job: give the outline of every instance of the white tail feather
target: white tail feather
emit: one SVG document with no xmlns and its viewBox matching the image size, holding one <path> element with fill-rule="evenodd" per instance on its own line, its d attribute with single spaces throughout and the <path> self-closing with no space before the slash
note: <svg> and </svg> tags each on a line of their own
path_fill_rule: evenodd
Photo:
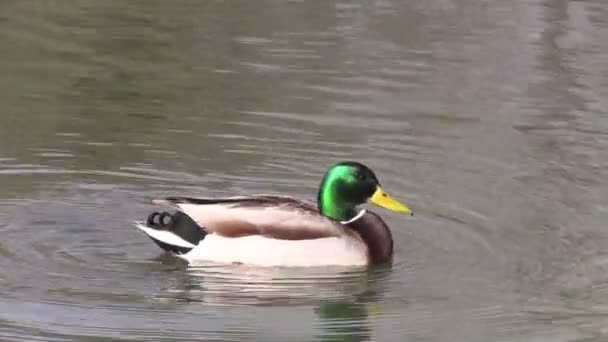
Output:
<svg viewBox="0 0 608 342">
<path fill-rule="evenodd" d="M 155 239 L 170 245 L 174 246 L 188 248 L 192 248 L 196 246 L 183 239 L 177 235 L 169 231 L 165 230 L 159 230 L 151 228 L 147 226 L 141 222 L 135 222 L 135 226 L 151 237 Z"/>
</svg>

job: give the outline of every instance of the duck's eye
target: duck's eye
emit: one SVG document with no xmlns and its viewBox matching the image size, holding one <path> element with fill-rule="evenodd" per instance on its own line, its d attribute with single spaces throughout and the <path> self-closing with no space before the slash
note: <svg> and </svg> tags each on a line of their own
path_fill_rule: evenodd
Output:
<svg viewBox="0 0 608 342">
<path fill-rule="evenodd" d="M 355 178 L 358 180 L 364 180 L 365 178 L 365 174 L 359 170 L 355 172 Z"/>
</svg>

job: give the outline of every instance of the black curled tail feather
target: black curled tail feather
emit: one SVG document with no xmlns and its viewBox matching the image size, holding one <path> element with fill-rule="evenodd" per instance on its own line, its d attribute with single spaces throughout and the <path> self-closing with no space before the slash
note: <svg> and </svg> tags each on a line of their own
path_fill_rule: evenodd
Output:
<svg viewBox="0 0 608 342">
<path fill-rule="evenodd" d="M 204 239 L 207 233 L 193 220 L 187 215 L 179 211 L 177 211 L 172 214 L 167 212 L 154 212 L 148 216 L 146 223 L 148 227 L 156 230 L 169 232 L 190 243 L 195 246 L 202 240 Z M 165 241 L 149 236 L 159 247 L 166 251 L 178 254 L 184 254 L 190 251 L 193 248 L 173 245 Z"/>
</svg>

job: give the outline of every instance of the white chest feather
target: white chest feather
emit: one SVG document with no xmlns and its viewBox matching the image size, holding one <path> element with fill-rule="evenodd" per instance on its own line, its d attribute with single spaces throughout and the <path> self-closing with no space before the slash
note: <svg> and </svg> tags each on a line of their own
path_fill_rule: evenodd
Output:
<svg viewBox="0 0 608 342">
<path fill-rule="evenodd" d="M 332 265 L 343 266 L 368 265 L 368 259 L 367 246 L 360 240 L 344 236 L 305 240 L 283 240 L 268 238 L 261 236 L 248 236 L 236 238 L 228 238 L 213 234 L 209 234 L 193 249 L 189 253 L 179 256 L 195 265 L 197 261 L 209 261 L 223 263 L 239 263 L 263 266 L 327 266 Z"/>
</svg>

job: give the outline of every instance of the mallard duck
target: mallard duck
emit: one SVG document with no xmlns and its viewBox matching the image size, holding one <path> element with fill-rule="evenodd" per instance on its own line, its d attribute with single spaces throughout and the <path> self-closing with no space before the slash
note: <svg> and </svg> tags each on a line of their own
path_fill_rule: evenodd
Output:
<svg viewBox="0 0 608 342">
<path fill-rule="evenodd" d="M 341 162 L 329 168 L 322 181 L 318 192 L 317 205 L 297 198 L 275 195 L 257 195 L 242 197 L 216 198 L 169 197 L 152 201 L 156 204 L 178 209 L 174 213 L 162 212 L 153 212 L 145 222 L 137 222 L 136 226 L 145 233 L 161 248 L 191 263 L 198 261 L 207 261 L 223 263 L 238 263 L 265 266 L 351 266 L 376 264 L 390 260 L 393 253 L 393 240 L 389 228 L 379 216 L 371 211 L 357 208 L 361 204 L 368 202 L 399 213 L 413 214 L 409 208 L 391 197 L 382 189 L 374 172 L 363 164 L 355 162 Z"/>
</svg>

